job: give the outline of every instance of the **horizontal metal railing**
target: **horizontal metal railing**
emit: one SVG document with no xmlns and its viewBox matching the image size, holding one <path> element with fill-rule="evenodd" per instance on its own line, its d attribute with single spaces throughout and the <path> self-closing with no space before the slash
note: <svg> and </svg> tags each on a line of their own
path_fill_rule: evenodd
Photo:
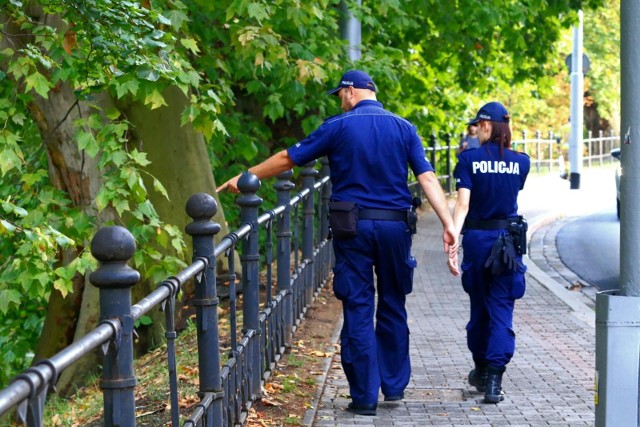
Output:
<svg viewBox="0 0 640 427">
<path fill-rule="evenodd" d="M 512 139 L 512 149 L 526 153 L 531 157 L 531 172 L 541 173 L 548 172 L 566 173 L 569 168 L 568 156 L 569 144 L 564 142 L 551 131 L 545 136 L 538 130 L 531 136 L 524 130 L 520 139 Z M 434 167 L 438 178 L 445 193 L 449 194 L 455 192 L 455 180 L 453 174 L 457 161 L 456 150 L 459 146 L 462 136 L 454 144 L 452 135 L 447 133 L 440 140 L 436 134 L 430 135 L 426 150 L 427 157 Z M 583 139 L 583 165 L 588 167 L 607 164 L 612 161 L 610 154 L 610 150 L 620 146 L 620 136 L 615 134 L 611 131 L 607 137 L 602 130 L 598 132 L 598 136 L 594 136 L 592 131 L 589 131 L 587 138 Z M 411 182 L 410 187 L 414 196 L 424 196 L 417 182 Z"/>
<path fill-rule="evenodd" d="M 136 250 L 132 234 L 122 227 L 106 227 L 99 230 L 91 243 L 91 251 L 101 265 L 90 277 L 91 282 L 100 289 L 101 323 L 85 336 L 49 359 L 40 362 L 15 378 L 8 387 L 0 391 L 0 417 L 16 409 L 18 421 L 31 426 L 42 426 L 47 391 L 54 387 L 60 373 L 81 357 L 101 346 L 103 354 L 103 373 L 100 385 L 104 392 L 104 426 L 134 426 L 136 422 L 134 389 L 137 383 L 134 370 L 132 334 L 134 322 L 157 306 L 165 311 L 168 365 L 171 408 L 171 425 L 180 426 L 176 353 L 175 306 L 177 293 L 189 281 L 194 280 L 197 334 L 200 401 L 184 422 L 184 426 L 230 426 L 243 423 L 253 402 L 261 397 L 261 385 L 270 375 L 280 357 L 291 344 L 293 334 L 319 289 L 326 284 L 331 272 L 332 252 L 328 239 L 327 203 L 330 192 L 328 166 L 325 160 L 319 180 L 313 162 L 302 168 L 301 173 L 304 189 L 292 197 L 292 171 L 279 175 L 275 186 L 278 196 L 278 207 L 261 214 L 257 213 L 263 201 L 256 194 L 261 182 L 249 173 L 243 174 L 238 183 L 241 194 L 237 201 L 241 211 L 241 226 L 214 245 L 214 239 L 221 226 L 210 221 L 218 209 L 213 196 L 202 193 L 192 196 L 187 203 L 186 209 L 193 222 L 187 225 L 186 232 L 193 237 L 193 264 L 158 284 L 157 289 L 132 306 L 130 301 L 131 287 L 137 283 L 140 274 L 126 265 Z M 225 256 L 230 268 L 222 278 L 229 286 L 229 316 L 231 344 L 226 360 L 222 363 L 219 331 L 216 260 Z M 242 290 L 242 326 L 236 317 L 237 304 L 235 254 L 238 249 L 240 254 L 242 274 L 239 284 Z M 277 272 L 274 289 L 272 273 L 274 262 Z M 261 281 L 259 272 L 266 272 L 266 279 Z M 258 236 L 262 229 L 265 237 Z"/>
</svg>

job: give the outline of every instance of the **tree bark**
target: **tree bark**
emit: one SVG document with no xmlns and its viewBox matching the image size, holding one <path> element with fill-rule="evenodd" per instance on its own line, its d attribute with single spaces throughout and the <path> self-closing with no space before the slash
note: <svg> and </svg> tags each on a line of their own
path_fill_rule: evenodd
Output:
<svg viewBox="0 0 640 427">
<path fill-rule="evenodd" d="M 176 87 L 169 87 L 163 93 L 167 106 L 152 110 L 138 102 L 121 108 L 134 127 L 132 132 L 133 143 L 147 153 L 147 158 L 152 162 L 146 168 L 149 173 L 159 179 L 167 191 L 169 199 L 154 190 L 149 176 L 143 178 L 149 193 L 149 197 L 159 215 L 165 223 L 177 226 L 182 232 L 192 220 L 186 213 L 186 203 L 193 194 L 204 192 L 213 196 L 218 204 L 218 210 L 212 221 L 219 223 L 222 229 L 216 237 L 216 242 L 229 232 L 224 216 L 224 211 L 217 194 L 213 173 L 203 135 L 197 132 L 188 124 L 182 127 L 180 116 L 188 104 L 188 98 Z M 152 334 L 141 335 L 142 346 L 152 346 L 164 341 L 164 336 L 157 335 L 163 330 L 157 330 Z M 185 251 L 188 263 L 192 255 L 192 244 L 190 236 L 185 234 Z M 151 313 L 154 324 L 164 324 L 164 316 L 158 310 Z M 150 290 L 137 287 L 134 291 L 134 297 L 142 298 Z M 225 258 L 218 261 L 218 271 L 229 269 Z M 192 289 L 190 285 L 184 292 L 190 294 Z"/>
</svg>

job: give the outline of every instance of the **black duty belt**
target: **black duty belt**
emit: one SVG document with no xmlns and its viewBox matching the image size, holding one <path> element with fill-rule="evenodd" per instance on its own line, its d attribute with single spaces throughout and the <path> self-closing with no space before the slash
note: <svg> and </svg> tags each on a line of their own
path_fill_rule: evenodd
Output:
<svg viewBox="0 0 640 427">
<path fill-rule="evenodd" d="M 504 219 L 486 220 L 482 220 L 466 218 L 464 225 L 464 228 L 468 229 L 487 230 L 492 230 L 505 229 L 509 228 L 510 224 L 518 220 L 517 216 L 513 218 Z"/>
<path fill-rule="evenodd" d="M 382 209 L 359 209 L 358 215 L 359 215 L 358 219 L 377 220 L 400 221 L 407 221 L 407 211 L 388 210 Z"/>
</svg>

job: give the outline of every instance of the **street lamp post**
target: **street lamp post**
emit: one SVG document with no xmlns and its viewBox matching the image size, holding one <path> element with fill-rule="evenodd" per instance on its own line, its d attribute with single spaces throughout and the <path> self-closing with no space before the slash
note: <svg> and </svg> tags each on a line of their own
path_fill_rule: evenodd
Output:
<svg viewBox="0 0 640 427">
<path fill-rule="evenodd" d="M 640 82 L 636 76 L 640 61 L 640 3 L 636 0 L 621 0 L 620 6 L 621 60 L 621 127 L 624 140 L 621 146 L 621 159 L 624 176 L 621 183 L 620 230 L 620 289 L 616 291 L 601 292 L 596 295 L 596 427 L 640 425 L 640 380 L 640 267 L 637 261 L 640 256 L 640 224 L 636 218 L 640 203 L 636 197 L 640 189 L 640 174 L 636 167 L 640 154 L 640 128 L 639 124 L 640 110 Z"/>
<path fill-rule="evenodd" d="M 583 12 L 579 10 L 579 21 L 578 25 L 574 26 L 573 39 L 573 52 L 571 56 L 571 66 L 570 70 L 571 88 L 571 108 L 570 123 L 571 127 L 569 149 L 570 173 L 570 189 L 580 189 L 580 175 L 583 158 L 582 150 L 583 142 L 583 125 L 584 93 L 583 60 Z"/>
</svg>

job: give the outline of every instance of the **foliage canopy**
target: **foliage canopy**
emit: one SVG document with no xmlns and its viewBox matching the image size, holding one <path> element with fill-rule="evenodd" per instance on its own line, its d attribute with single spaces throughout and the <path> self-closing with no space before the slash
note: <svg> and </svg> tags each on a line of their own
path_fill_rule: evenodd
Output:
<svg viewBox="0 0 640 427">
<path fill-rule="evenodd" d="M 144 147 L 131 143 L 135 130 L 122 108 L 135 101 L 155 110 L 166 106 L 164 89 L 177 86 L 189 99 L 180 119 L 206 137 L 215 179 L 224 181 L 272 151 L 285 147 L 317 127 L 325 117 L 339 112 L 334 99 L 323 94 L 347 68 L 357 67 L 369 71 L 380 89 L 379 98 L 387 108 L 411 119 L 422 133 L 460 131 L 463 118 L 473 114 L 481 101 L 500 98 L 510 107 L 518 125 L 530 125 L 524 111 L 531 103 L 512 103 L 510 99 L 543 98 L 553 91 L 560 66 L 557 40 L 576 20 L 576 10 L 600 7 L 604 0 L 501 0 L 489 2 L 477 0 L 373 0 L 364 2 L 332 0 L 51 0 L 31 1 L 7 0 L 0 7 L 0 230 L 0 337 L 16 336 L 12 350 L 1 353 L 1 365 L 22 369 L 39 330 L 50 292 L 70 293 L 72 278 L 94 266 L 86 247 L 105 209 L 134 234 L 139 246 L 133 263 L 148 277 L 159 281 L 184 261 L 182 233 L 159 217 L 148 197 L 151 191 L 167 195 L 162 182 L 151 176 L 152 190 L 144 185 L 148 161 Z M 70 142 L 82 159 L 95 159 L 101 181 L 94 200 L 75 200 L 56 176 L 50 141 L 58 126 L 81 104 L 91 112 L 74 121 Z M 362 58 L 355 63 L 348 60 L 346 41 L 339 35 L 346 5 L 362 23 Z M 72 88 L 73 97 L 55 128 L 43 126 L 37 106 L 65 87 Z M 174 249 L 175 256 L 164 258 L 155 244 Z M 114 101 L 108 109 L 99 101 L 106 95 Z M 527 96 L 514 95 L 514 87 L 522 87 Z M 607 114 L 616 108 L 603 102 Z M 594 89 L 605 87 L 604 81 L 593 84 Z"/>
</svg>

